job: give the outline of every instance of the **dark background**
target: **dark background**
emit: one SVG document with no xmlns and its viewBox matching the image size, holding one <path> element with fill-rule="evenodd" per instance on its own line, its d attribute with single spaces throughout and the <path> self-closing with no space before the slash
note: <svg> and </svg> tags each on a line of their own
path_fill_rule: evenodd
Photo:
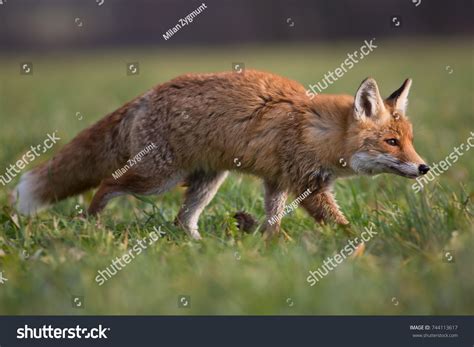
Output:
<svg viewBox="0 0 474 347">
<path fill-rule="evenodd" d="M 96 0 L 0 0 L 0 27 L 5 28 L 0 34 L 0 51 L 82 49 L 99 47 L 140 46 L 213 45 L 270 42 L 294 42 L 340 40 L 371 37 L 444 36 L 467 36 L 473 33 L 472 16 L 474 3 L 470 0 L 450 1 L 437 1 L 419 0 L 419 6 L 411 0 L 394 0 L 328 1 L 298 0 L 294 1 L 248 0 L 235 1 L 225 0 L 205 0 L 206 8 L 193 22 L 191 26 L 184 27 L 168 41 L 164 40 L 162 35 L 178 23 L 179 18 L 183 18 L 201 5 L 203 1 L 163 0 L 105 0 L 101 7 Z M 401 25 L 395 32 L 391 26 L 391 15 L 401 17 Z M 79 21 L 83 23 L 82 28 L 77 25 Z"/>
</svg>

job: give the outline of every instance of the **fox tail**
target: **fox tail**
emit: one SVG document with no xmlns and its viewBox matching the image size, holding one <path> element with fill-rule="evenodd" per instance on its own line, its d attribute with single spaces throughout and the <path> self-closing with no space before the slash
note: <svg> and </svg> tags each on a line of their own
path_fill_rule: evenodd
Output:
<svg viewBox="0 0 474 347">
<path fill-rule="evenodd" d="M 50 160 L 23 174 L 11 197 L 14 205 L 20 213 L 29 215 L 52 203 L 80 193 L 99 185 L 101 181 L 122 165 L 128 157 L 127 139 L 128 133 L 126 110 L 125 106 L 105 117 L 101 120 L 78 134 L 71 142 L 66 145 Z"/>
</svg>

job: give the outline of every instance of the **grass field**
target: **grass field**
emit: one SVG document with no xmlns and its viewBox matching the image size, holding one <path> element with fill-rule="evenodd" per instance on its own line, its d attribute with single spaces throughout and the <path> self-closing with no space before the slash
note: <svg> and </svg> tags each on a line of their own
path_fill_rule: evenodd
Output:
<svg viewBox="0 0 474 347">
<path fill-rule="evenodd" d="M 181 204 L 182 188 L 177 188 L 162 196 L 143 199 L 128 197 L 112 200 L 97 226 L 95 219 L 85 220 L 77 218 L 78 210 L 88 207 L 93 191 L 60 203 L 34 217 L 17 216 L 7 203 L 7 193 L 13 189 L 18 177 L 0 191 L 0 270 L 8 281 L 0 285 L 0 314 L 303 314 L 307 315 L 392 314 L 474 314 L 473 151 L 465 153 L 452 167 L 417 194 L 410 188 L 414 181 L 389 175 L 341 180 L 336 185 L 336 197 L 352 226 L 347 230 L 331 225 L 319 226 L 301 209 L 283 219 L 283 228 L 289 237 L 267 246 L 258 234 L 241 234 L 235 226 L 234 212 L 244 210 L 263 220 L 263 190 L 258 179 L 233 173 L 199 220 L 203 242 L 192 242 L 172 222 Z M 305 85 L 320 81 L 324 73 L 339 66 L 348 53 L 360 48 L 362 41 L 333 45 L 254 47 L 211 49 L 141 50 L 39 55 L 5 56 L 0 57 L 0 175 L 32 146 L 41 143 L 48 134 L 56 130 L 61 142 L 35 161 L 29 168 L 50 157 L 81 130 L 150 87 L 182 73 L 230 70 L 232 62 L 244 62 L 246 67 L 271 71 L 299 81 Z M 426 41 L 400 42 L 377 40 L 378 48 L 329 88 L 328 93 L 354 93 L 363 78 L 370 75 L 377 79 L 382 95 L 387 96 L 409 76 L 414 79 L 408 113 L 414 124 L 416 149 L 430 164 L 443 159 L 468 138 L 473 127 L 473 59 L 471 43 L 454 41 L 432 42 Z M 344 262 L 312 288 L 306 281 L 309 270 L 314 270 L 328 257 L 338 252 L 369 225 L 378 233 L 359 255 Z M 159 225 L 167 235 L 151 245 L 115 276 L 100 287 L 94 280 L 97 274 L 151 231 Z M 126 76 L 126 63 L 139 61 L 139 76 Z M 19 74 L 19 62 L 33 62 L 33 76 Z M 72 296 L 83 296 L 83 309 L 73 308 Z M 178 306 L 179 295 L 189 296 L 190 304 L 186 309 Z M 450 263 L 442 256 L 447 249 L 455 256 Z"/>
</svg>

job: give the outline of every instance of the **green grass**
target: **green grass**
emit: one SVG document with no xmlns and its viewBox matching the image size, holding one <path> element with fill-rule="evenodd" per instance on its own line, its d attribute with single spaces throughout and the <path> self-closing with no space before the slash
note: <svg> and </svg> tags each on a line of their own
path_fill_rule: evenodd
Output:
<svg viewBox="0 0 474 347">
<path fill-rule="evenodd" d="M 199 225 L 204 241 L 191 242 L 172 222 L 181 203 L 182 187 L 163 195 L 140 200 L 130 197 L 113 199 L 96 226 L 95 220 L 78 220 L 76 211 L 89 205 L 93 192 L 62 202 L 32 218 L 16 216 L 7 203 L 7 193 L 13 189 L 17 179 L 0 191 L 0 270 L 9 281 L 0 286 L 0 314 L 359 314 L 474 314 L 474 250 L 472 201 L 474 164 L 472 151 L 462 156 L 456 164 L 417 195 L 411 188 L 413 181 L 393 176 L 339 180 L 335 188 L 338 200 L 351 225 L 348 230 L 330 225 L 318 226 L 300 209 L 283 219 L 283 228 L 292 239 L 281 238 L 276 244 L 265 245 L 259 234 L 239 234 L 232 216 L 236 210 L 245 210 L 263 220 L 263 193 L 259 179 L 233 173 L 201 217 Z M 48 133 L 57 130 L 62 142 L 38 159 L 29 168 L 48 158 L 79 131 L 150 87 L 182 73 L 230 70 L 231 62 L 244 62 L 246 67 L 271 71 L 297 80 L 305 85 L 319 81 L 324 73 L 340 65 L 347 53 L 359 49 L 362 41 L 333 45 L 254 47 L 211 49 L 115 51 L 71 54 L 4 56 L 0 58 L 0 175 L 32 146 L 41 143 Z M 440 161 L 468 138 L 472 123 L 473 68 L 471 44 L 467 42 L 398 42 L 377 40 L 378 48 L 328 89 L 329 93 L 354 93 L 362 79 L 370 75 L 377 79 L 383 95 L 388 96 L 407 76 L 414 79 L 408 113 L 414 124 L 416 150 L 430 163 Z M 325 258 L 338 252 L 370 223 L 377 233 L 360 256 L 347 260 L 312 288 L 306 282 L 307 272 L 320 266 Z M 151 231 L 154 226 L 160 226 L 168 234 L 139 255 L 124 269 L 101 287 L 94 280 L 98 270 L 103 269 Z M 140 76 L 126 77 L 124 64 L 135 61 L 140 62 Z M 34 65 L 34 76 L 20 76 L 18 63 L 31 60 Z M 177 307 L 178 295 L 191 295 L 191 307 L 187 309 Z M 72 308 L 71 295 L 85 296 L 85 309 Z M 443 261 L 443 249 L 454 252 L 454 264 Z M 449 75 L 446 65 L 454 70 Z"/>
</svg>

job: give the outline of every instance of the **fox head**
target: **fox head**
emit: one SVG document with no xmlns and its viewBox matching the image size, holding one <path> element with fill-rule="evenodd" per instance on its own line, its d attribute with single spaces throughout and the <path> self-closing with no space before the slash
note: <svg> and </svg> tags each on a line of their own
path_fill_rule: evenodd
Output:
<svg viewBox="0 0 474 347">
<path fill-rule="evenodd" d="M 410 178 L 414 178 L 427 173 L 430 169 L 414 149 L 412 125 L 406 115 L 406 111 L 408 100 L 408 94 L 412 83 L 411 79 L 407 79 L 397 91 L 393 92 L 385 101 L 381 98 L 376 81 L 370 77 L 362 82 L 356 93 L 348 132 L 351 151 L 350 166 L 356 173 L 361 174 L 373 175 L 381 173 L 391 173 Z"/>
</svg>

